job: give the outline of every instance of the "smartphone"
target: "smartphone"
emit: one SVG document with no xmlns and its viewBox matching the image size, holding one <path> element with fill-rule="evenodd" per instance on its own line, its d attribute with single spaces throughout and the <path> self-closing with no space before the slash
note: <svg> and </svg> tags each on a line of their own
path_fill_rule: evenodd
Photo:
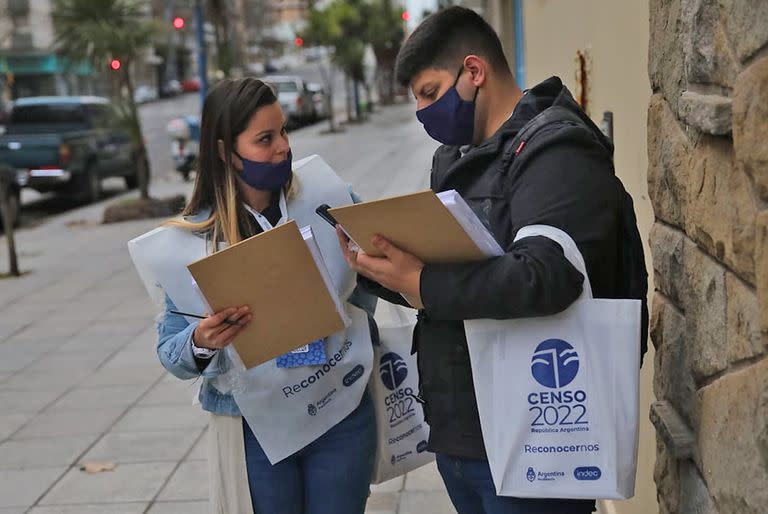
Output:
<svg viewBox="0 0 768 514">
<path fill-rule="evenodd" d="M 333 227 L 335 228 L 338 224 L 334 217 L 328 212 L 331 207 L 326 204 L 322 204 L 316 208 L 316 213 Z"/>
<path fill-rule="evenodd" d="M 316 213 L 324 220 L 331 225 L 335 229 L 337 225 L 340 226 L 336 219 L 327 211 L 332 207 L 326 204 L 322 204 L 316 208 Z M 347 238 L 348 240 L 348 248 L 352 251 L 357 252 L 361 251 L 360 247 L 352 239 L 350 235 L 346 231 L 342 226 L 341 229 Z"/>
</svg>

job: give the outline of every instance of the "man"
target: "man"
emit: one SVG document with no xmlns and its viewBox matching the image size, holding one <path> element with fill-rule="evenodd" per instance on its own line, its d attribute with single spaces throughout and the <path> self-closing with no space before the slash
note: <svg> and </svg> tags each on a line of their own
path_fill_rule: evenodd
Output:
<svg viewBox="0 0 768 514">
<path fill-rule="evenodd" d="M 429 449 L 437 454 L 437 465 L 458 514 L 579 514 L 593 512 L 595 501 L 523 499 L 496 496 L 480 426 L 463 320 L 482 318 L 505 319 L 551 315 L 566 309 L 582 293 L 583 275 L 572 266 L 557 243 L 545 237 L 530 237 L 513 242 L 518 229 L 533 224 L 551 225 L 567 232 L 576 242 L 585 259 L 595 297 L 630 297 L 623 276 L 634 272 L 642 294 L 645 268 L 631 202 L 613 171 L 611 143 L 587 117 L 558 78 L 553 77 L 523 93 L 516 84 L 498 38 L 491 27 L 471 10 L 454 6 L 428 17 L 412 34 L 399 52 L 396 68 L 397 80 L 412 90 L 417 103 L 417 116 L 432 137 L 445 145 L 434 153 L 430 187 L 437 192 L 455 188 L 484 222 L 507 253 L 500 257 L 469 264 L 425 264 L 378 236 L 373 242 L 387 257 L 377 258 L 348 251 L 339 232 L 347 261 L 359 274 L 360 284 L 390 302 L 403 304 L 404 295 L 420 307 L 414 338 L 421 383 L 419 394 L 430 429 Z M 627 270 L 623 264 L 628 253 L 635 269 Z"/>
</svg>

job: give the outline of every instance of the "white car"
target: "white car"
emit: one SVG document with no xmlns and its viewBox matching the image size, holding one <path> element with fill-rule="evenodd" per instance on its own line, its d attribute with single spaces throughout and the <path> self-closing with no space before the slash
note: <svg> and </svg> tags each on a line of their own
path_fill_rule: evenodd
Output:
<svg viewBox="0 0 768 514">
<path fill-rule="evenodd" d="M 143 85 L 136 88 L 134 92 L 134 101 L 138 104 L 146 103 L 152 101 L 157 100 L 157 90 L 148 86 Z"/>
<path fill-rule="evenodd" d="M 298 124 L 305 123 L 316 119 L 318 114 L 315 105 L 313 92 L 308 89 L 306 82 L 301 78 L 297 76 L 268 76 L 263 79 L 264 82 L 273 85 L 278 97 L 278 100 L 284 113 L 291 123 Z"/>
</svg>

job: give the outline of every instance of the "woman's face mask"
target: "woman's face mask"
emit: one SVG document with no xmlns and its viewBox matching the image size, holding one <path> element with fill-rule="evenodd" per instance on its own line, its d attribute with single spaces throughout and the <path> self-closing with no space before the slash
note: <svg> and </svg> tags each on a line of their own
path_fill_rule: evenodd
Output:
<svg viewBox="0 0 768 514">
<path fill-rule="evenodd" d="M 270 191 L 280 191 L 285 187 L 292 177 L 292 152 L 289 151 L 287 157 L 284 161 L 278 163 L 260 162 L 247 159 L 243 157 L 236 152 L 232 152 L 242 161 L 243 168 L 241 177 L 246 184 L 256 189 Z"/>
<path fill-rule="evenodd" d="M 437 141 L 443 144 L 451 146 L 460 146 L 472 143 L 474 134 L 475 102 L 479 89 L 477 88 L 472 101 L 463 100 L 456 89 L 456 85 L 464 69 L 462 65 L 452 86 L 436 101 L 427 107 L 416 111 L 417 118 L 423 125 L 428 134 Z"/>
</svg>

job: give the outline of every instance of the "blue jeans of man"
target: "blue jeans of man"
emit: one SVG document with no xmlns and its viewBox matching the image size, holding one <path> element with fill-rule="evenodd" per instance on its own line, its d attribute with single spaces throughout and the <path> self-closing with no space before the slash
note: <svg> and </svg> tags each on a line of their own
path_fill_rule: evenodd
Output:
<svg viewBox="0 0 768 514">
<path fill-rule="evenodd" d="M 367 392 L 357 409 L 318 439 L 295 454 L 272 466 L 244 418 L 243 422 L 245 442 L 246 464 L 254 514 L 364 514 L 374 464 L 376 445 L 376 427 L 373 403 Z"/>
<path fill-rule="evenodd" d="M 594 500 L 529 499 L 497 496 L 488 461 L 447 456 L 442 454 L 436 454 L 437 465 L 453 504 L 459 514 L 588 514 L 594 512 Z"/>
</svg>

